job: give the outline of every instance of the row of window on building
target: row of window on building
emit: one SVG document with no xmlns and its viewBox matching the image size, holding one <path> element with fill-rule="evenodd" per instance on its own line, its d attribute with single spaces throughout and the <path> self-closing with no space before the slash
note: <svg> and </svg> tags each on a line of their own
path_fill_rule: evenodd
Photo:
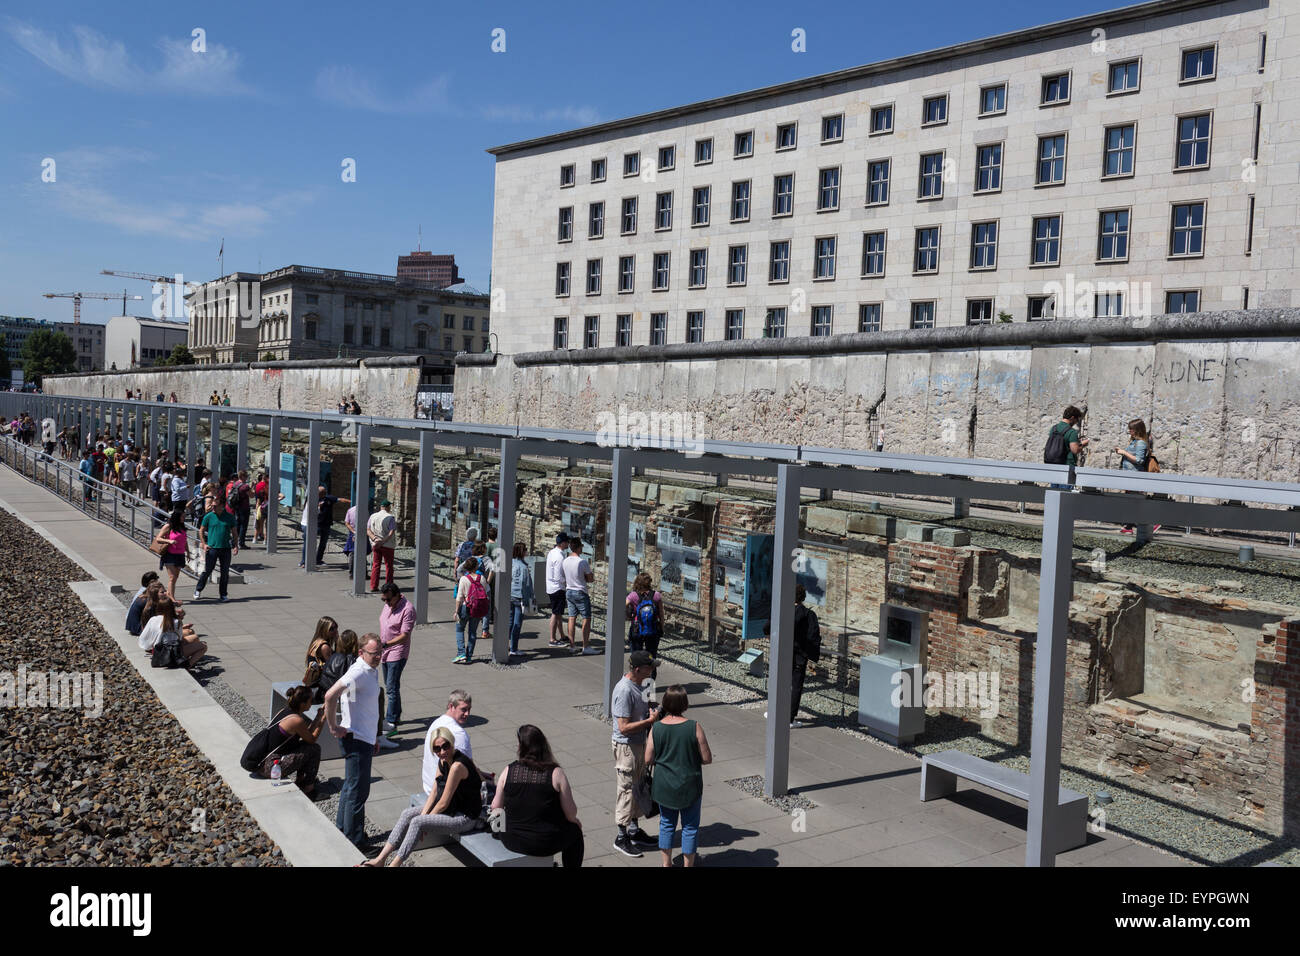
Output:
<svg viewBox="0 0 1300 956">
<path fill-rule="evenodd" d="M 1094 293 L 1091 302 L 1073 302 L 1074 318 L 1125 316 L 1132 305 L 1125 290 Z M 967 325 L 985 325 L 1000 321 L 1015 321 L 1009 312 L 995 312 L 993 298 L 966 299 L 965 319 Z M 1170 314 L 1200 311 L 1200 289 L 1165 291 L 1165 313 Z M 1055 294 L 1027 296 L 1024 318 L 1030 321 L 1046 321 L 1058 317 Z M 787 336 L 789 309 L 785 306 L 766 308 L 761 331 L 762 338 L 783 338 Z M 909 327 L 915 329 L 934 328 L 937 300 L 912 300 L 909 304 Z M 858 304 L 857 332 L 881 332 L 884 309 L 883 301 Z M 833 333 L 834 305 L 818 305 L 811 308 L 807 335 L 827 336 Z M 746 309 L 724 309 L 723 339 L 740 340 L 746 337 Z M 685 344 L 705 342 L 706 311 L 702 310 L 686 311 Z M 648 345 L 668 345 L 668 312 L 654 312 L 650 314 Z M 580 348 L 597 348 L 600 343 L 600 315 L 584 315 Z M 616 315 L 615 347 L 627 347 L 633 344 L 633 315 L 626 313 Z M 569 317 L 559 316 L 554 319 L 554 349 L 569 349 Z"/>
<path fill-rule="evenodd" d="M 1175 172 L 1210 168 L 1212 111 L 1177 117 L 1174 157 Z M 1132 178 L 1135 168 L 1137 123 L 1124 123 L 1104 128 L 1102 179 Z M 1068 133 L 1058 133 L 1038 136 L 1035 186 L 1064 185 L 1066 178 Z M 943 150 L 919 154 L 916 201 L 943 200 L 946 182 L 954 180 L 953 163 Z M 1004 142 L 977 145 L 974 184 L 975 194 L 1000 193 L 1003 184 Z M 878 207 L 890 205 L 893 158 L 883 158 L 868 161 L 865 206 Z M 815 204 L 818 212 L 838 211 L 841 205 L 841 166 L 819 169 Z M 774 175 L 771 208 L 772 219 L 794 215 L 795 173 Z M 731 184 L 729 222 L 740 223 L 751 221 L 752 180 L 738 180 Z M 711 223 L 712 186 L 699 186 L 692 190 L 691 227 L 705 227 Z M 657 233 L 672 230 L 674 193 L 666 190 L 655 196 L 654 228 Z M 634 196 L 621 200 L 619 231 L 624 237 L 637 234 L 640 199 Z M 602 239 L 606 232 L 605 202 L 599 201 L 587 204 L 587 239 Z M 558 210 L 557 241 L 562 243 L 574 240 L 574 206 L 565 206 Z M 1260 108 L 1257 104 L 1252 159 L 1258 158 Z"/>
<path fill-rule="evenodd" d="M 1166 254 L 1169 259 L 1202 257 L 1205 251 L 1206 201 L 1171 203 Z M 1128 262 L 1133 215 L 1129 208 L 1100 210 L 1097 215 L 1096 259 L 1099 264 Z M 1060 266 L 1063 237 L 1062 213 L 1030 217 L 1030 267 Z M 997 270 L 1001 220 L 971 222 L 968 267 L 972 272 Z M 941 225 L 915 227 L 912 248 L 912 274 L 937 274 L 940 268 Z M 886 276 L 887 230 L 863 232 L 859 275 L 863 278 L 882 278 Z M 839 253 L 838 236 L 824 236 L 813 239 L 812 274 L 814 281 L 837 278 Z M 787 283 L 791 276 L 792 239 L 770 241 L 767 265 L 767 283 Z M 729 286 L 745 286 L 749 278 L 749 243 L 728 246 L 725 283 Z M 690 249 L 687 270 L 687 288 L 706 289 L 708 280 L 708 249 Z M 651 291 L 670 290 L 671 252 L 665 251 L 651 254 Z M 622 294 L 635 292 L 636 255 L 625 255 L 618 258 L 617 291 Z M 585 294 L 601 295 L 603 287 L 603 258 L 592 258 L 586 262 Z M 568 297 L 571 291 L 572 263 L 567 261 L 556 264 L 555 296 Z M 1247 197 L 1245 254 L 1252 252 L 1254 195 Z"/>
<path fill-rule="evenodd" d="M 1215 80 L 1217 67 L 1217 44 L 1211 44 L 1181 50 L 1179 80 L 1181 85 Z M 1142 57 L 1134 57 L 1110 62 L 1107 69 L 1107 96 L 1120 96 L 1140 92 Z M 1039 84 L 1038 107 L 1066 106 L 1071 100 L 1072 70 L 1041 75 Z M 998 82 L 981 86 L 978 99 L 978 118 L 1006 115 L 1009 84 Z M 919 125 L 923 128 L 946 125 L 949 115 L 949 93 L 940 93 L 922 97 Z M 889 135 L 895 131 L 895 101 L 872 106 L 869 112 L 868 135 L 873 136 Z M 820 144 L 825 145 L 844 142 L 844 113 L 835 113 L 821 117 Z M 789 121 L 776 124 L 774 143 L 776 152 L 796 150 L 798 145 L 798 121 Z M 753 129 L 734 133 L 732 159 L 745 159 L 754 155 L 755 134 Z M 710 165 L 714 158 L 714 137 L 704 137 L 694 140 L 694 166 Z M 655 169 L 661 173 L 676 169 L 676 145 L 664 145 L 657 148 Z M 641 151 L 623 153 L 623 176 L 628 179 L 642 174 Z M 607 179 L 607 157 L 591 159 L 590 182 L 599 184 Z M 560 166 L 560 188 L 570 188 L 576 186 L 576 164 L 568 163 Z M 1258 70 L 1264 69 L 1266 35 L 1260 33 Z"/>
</svg>

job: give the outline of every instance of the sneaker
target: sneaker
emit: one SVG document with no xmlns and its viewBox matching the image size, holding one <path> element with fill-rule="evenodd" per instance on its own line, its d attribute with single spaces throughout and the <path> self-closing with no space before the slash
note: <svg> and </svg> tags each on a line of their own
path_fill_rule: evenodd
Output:
<svg viewBox="0 0 1300 956">
<path fill-rule="evenodd" d="M 644 847 L 650 847 L 658 849 L 658 840 L 657 836 L 653 836 L 643 829 L 638 829 L 635 831 L 628 830 L 628 836 L 632 843 Z"/>
<path fill-rule="evenodd" d="M 551 648 L 558 648 L 567 646 L 567 643 L 563 641 L 550 641 L 547 646 Z"/>
<path fill-rule="evenodd" d="M 790 723 L 790 729 L 798 729 L 802 728 L 806 726 L 802 721 L 796 720 Z"/>
<path fill-rule="evenodd" d="M 385 750 L 398 749 L 400 745 L 394 740 L 381 736 L 378 740 L 379 749 Z"/>
<path fill-rule="evenodd" d="M 396 730 L 392 730 L 383 735 L 391 740 L 395 740 L 398 736 L 398 732 Z"/>
<path fill-rule="evenodd" d="M 396 726 L 393 722 L 388 720 L 384 720 L 382 726 L 384 732 L 388 733 L 392 732 L 396 730 Z"/>
<path fill-rule="evenodd" d="M 601 648 L 591 647 L 587 647 L 582 650 L 582 655 L 598 655 L 602 653 Z"/>
<path fill-rule="evenodd" d="M 197 601 L 201 599 L 201 591 L 197 587 L 193 593 L 192 599 Z"/>
<path fill-rule="evenodd" d="M 629 857 L 638 858 L 642 857 L 641 851 L 637 848 L 628 835 L 624 834 L 620 834 L 615 840 L 613 845 L 615 849 Z"/>
<path fill-rule="evenodd" d="M 580 647 L 575 645 L 570 647 L 571 653 L 575 654 L 579 654 L 583 653 L 583 649 Z"/>
<path fill-rule="evenodd" d="M 220 596 L 219 597 L 219 602 L 225 602 L 229 600 L 228 596 L 226 595 L 222 595 Z"/>
<path fill-rule="evenodd" d="M 455 664 L 459 664 L 464 662 L 466 657 L 462 654 L 452 659 L 451 663 Z"/>
<path fill-rule="evenodd" d="M 768 712 L 766 711 L 764 711 L 763 716 L 764 720 L 768 718 Z"/>
</svg>

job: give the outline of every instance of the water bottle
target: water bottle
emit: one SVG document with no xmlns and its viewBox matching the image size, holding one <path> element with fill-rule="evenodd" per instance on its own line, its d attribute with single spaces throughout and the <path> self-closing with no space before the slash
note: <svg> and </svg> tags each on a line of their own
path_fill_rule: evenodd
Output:
<svg viewBox="0 0 1300 956">
<path fill-rule="evenodd" d="M 279 758 L 274 761 L 273 765 L 270 776 L 271 776 L 272 785 L 277 787 L 283 784 Z"/>
</svg>

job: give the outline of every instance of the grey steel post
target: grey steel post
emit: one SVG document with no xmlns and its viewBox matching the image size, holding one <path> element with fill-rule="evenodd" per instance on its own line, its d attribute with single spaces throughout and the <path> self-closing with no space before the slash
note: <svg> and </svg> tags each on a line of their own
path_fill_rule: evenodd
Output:
<svg viewBox="0 0 1300 956">
<path fill-rule="evenodd" d="M 134 407 L 134 426 L 135 446 L 140 449 L 143 445 L 144 435 L 144 418 L 145 408 L 143 404 L 137 403 Z"/>
<path fill-rule="evenodd" d="M 767 724 L 766 729 L 764 792 L 770 796 L 784 796 L 788 790 L 789 754 L 789 718 L 792 690 L 794 599 L 795 578 L 792 561 L 799 537 L 800 468 L 782 463 L 777 470 L 776 514 L 770 623 Z"/>
<path fill-rule="evenodd" d="M 199 412 L 195 409 L 189 409 L 187 413 L 186 442 L 186 453 L 184 459 L 187 480 L 193 477 L 193 467 L 198 461 L 198 448 L 197 441 Z"/>
<path fill-rule="evenodd" d="M 174 408 L 168 408 L 165 413 L 167 418 L 166 432 L 167 454 L 174 462 L 176 455 L 177 447 L 177 434 L 179 422 L 179 410 Z"/>
<path fill-rule="evenodd" d="M 212 474 L 214 480 L 218 480 L 222 477 L 220 471 L 221 464 L 220 449 L 220 433 L 221 413 L 217 410 L 210 412 L 210 421 L 209 462 L 208 467 Z"/>
<path fill-rule="evenodd" d="M 495 581 L 493 598 L 495 602 L 496 625 L 493 631 L 493 657 L 499 663 L 508 663 L 510 627 L 512 617 L 511 588 L 516 505 L 517 467 L 519 456 L 519 444 L 517 440 L 503 439 L 501 443 L 498 506 L 498 549 L 495 561 Z"/>
<path fill-rule="evenodd" d="M 1050 490 L 1045 493 L 1040 575 L 1038 633 L 1035 650 L 1029 803 L 1025 866 L 1054 866 L 1057 848 L 1051 844 L 1059 812 L 1059 787 L 1064 698 L 1064 680 L 1068 630 L 1068 612 L 1072 591 L 1072 543 L 1074 523 L 1074 501 L 1072 493 Z"/>
<path fill-rule="evenodd" d="M 368 479 L 370 467 L 371 445 L 371 426 L 362 424 L 357 429 L 355 468 L 355 485 L 352 502 L 356 510 L 356 538 L 352 558 L 353 594 L 360 596 L 367 594 L 367 562 L 366 549 L 369 514 Z"/>
<path fill-rule="evenodd" d="M 965 498 L 953 498 L 953 518 L 964 518 L 969 517 L 970 510 L 969 503 L 969 499 Z"/>
<path fill-rule="evenodd" d="M 416 516 L 415 539 L 416 552 L 415 577 L 415 604 L 417 624 L 428 624 L 429 598 L 429 564 L 431 553 L 432 500 L 431 496 L 432 472 L 434 457 L 434 434 L 427 431 L 421 431 L 419 438 L 419 455 L 416 482 Z"/>
<path fill-rule="evenodd" d="M 249 416 L 245 414 L 238 414 L 237 419 L 237 449 L 235 471 L 249 470 L 248 451 Z"/>
<path fill-rule="evenodd" d="M 269 439 L 267 470 L 267 497 L 265 523 L 264 529 L 266 552 L 271 555 L 277 552 L 277 538 L 279 503 L 279 489 L 280 423 L 274 416 L 268 419 Z"/>
<path fill-rule="evenodd" d="M 605 629 L 605 668 L 602 707 L 607 718 L 614 688 L 626 672 L 624 662 L 625 604 L 627 593 L 628 530 L 629 526 L 631 484 L 635 456 L 632 449 L 617 447 L 612 451 L 612 461 L 609 520 L 606 530 L 607 544 L 607 602 Z"/>
<path fill-rule="evenodd" d="M 305 551 L 303 555 L 306 572 L 314 572 L 316 568 L 315 555 L 317 544 L 317 528 L 319 509 L 320 454 L 321 438 L 321 421 L 314 420 L 309 423 L 309 444 L 307 486 L 303 508 L 307 518 L 304 530 Z"/>
</svg>

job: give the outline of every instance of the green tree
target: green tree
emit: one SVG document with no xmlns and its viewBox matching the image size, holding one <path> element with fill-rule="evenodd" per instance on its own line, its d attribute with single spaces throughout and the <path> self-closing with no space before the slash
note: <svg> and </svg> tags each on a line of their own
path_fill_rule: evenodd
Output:
<svg viewBox="0 0 1300 956">
<path fill-rule="evenodd" d="M 161 359 L 155 364 L 162 365 L 189 365 L 196 364 L 196 360 L 185 344 L 178 343 L 173 349 L 170 355 L 163 359 Z"/>
<path fill-rule="evenodd" d="M 271 362 L 276 361 L 276 357 L 273 352 L 267 350 L 262 357 L 262 362 Z"/>
<path fill-rule="evenodd" d="M 8 387 L 11 380 L 11 365 L 7 353 L 5 336 L 0 333 L 0 388 Z"/>
<path fill-rule="evenodd" d="M 25 382 L 35 382 L 39 385 L 43 376 L 76 371 L 76 354 L 72 341 L 65 333 L 48 329 L 39 329 L 27 337 L 21 352 Z"/>
</svg>

